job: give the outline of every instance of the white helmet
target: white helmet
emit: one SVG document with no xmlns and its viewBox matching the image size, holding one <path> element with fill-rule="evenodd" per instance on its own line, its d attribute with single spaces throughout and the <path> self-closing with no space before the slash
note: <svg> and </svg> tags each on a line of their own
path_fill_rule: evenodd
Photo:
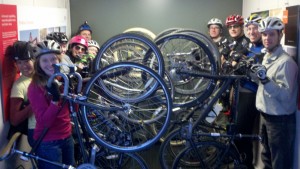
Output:
<svg viewBox="0 0 300 169">
<path fill-rule="evenodd" d="M 36 58 L 44 54 L 53 53 L 58 54 L 62 53 L 60 51 L 60 45 L 56 42 L 53 40 L 46 40 L 41 42 L 40 42 L 36 44 L 33 48 L 33 53 L 35 58 Z"/>
<path fill-rule="evenodd" d="M 270 30 L 279 30 L 279 31 L 283 29 L 284 28 L 284 24 L 283 23 L 279 18 L 275 17 L 268 17 L 264 19 L 260 22 L 259 27 L 259 32 L 264 32 Z"/>
<path fill-rule="evenodd" d="M 213 18 L 209 20 L 207 26 L 207 27 L 211 27 L 209 26 L 214 24 L 216 25 L 219 25 L 221 29 L 223 26 L 222 21 L 220 19 L 216 18 Z"/>
<path fill-rule="evenodd" d="M 99 51 L 100 47 L 98 43 L 96 42 L 98 41 L 93 40 L 89 40 L 88 43 L 89 48 L 91 46 L 96 47 Z"/>
</svg>

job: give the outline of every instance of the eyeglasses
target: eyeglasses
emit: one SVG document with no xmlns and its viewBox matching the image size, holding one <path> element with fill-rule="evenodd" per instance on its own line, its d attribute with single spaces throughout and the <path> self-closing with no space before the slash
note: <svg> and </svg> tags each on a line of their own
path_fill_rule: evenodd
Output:
<svg viewBox="0 0 300 169">
<path fill-rule="evenodd" d="M 217 30 L 215 29 L 219 30 L 221 28 L 219 27 L 211 27 L 208 29 L 213 30 Z"/>
<path fill-rule="evenodd" d="M 226 28 L 230 29 L 234 28 L 235 29 L 240 27 L 240 25 L 233 25 L 229 26 Z"/>
<path fill-rule="evenodd" d="M 78 45 L 74 47 L 75 49 L 75 50 L 79 51 L 80 50 L 84 52 L 87 50 L 85 48 Z"/>
</svg>

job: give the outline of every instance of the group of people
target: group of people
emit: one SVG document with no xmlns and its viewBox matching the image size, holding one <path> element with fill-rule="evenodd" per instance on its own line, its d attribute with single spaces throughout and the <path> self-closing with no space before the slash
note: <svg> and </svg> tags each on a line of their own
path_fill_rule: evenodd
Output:
<svg viewBox="0 0 300 169">
<path fill-rule="evenodd" d="M 245 80 L 240 82 L 239 98 L 235 123 L 237 124 L 237 132 L 244 134 L 260 134 L 262 138 L 262 145 L 261 158 L 265 169 L 282 169 L 284 168 L 291 169 L 293 165 L 293 161 L 295 136 L 295 112 L 297 111 L 298 75 L 298 67 L 294 58 L 284 51 L 280 41 L 283 36 L 284 24 L 278 17 L 269 17 L 263 18 L 256 14 L 254 14 L 245 19 L 240 15 L 231 15 L 226 18 L 225 25 L 229 34 L 229 38 L 223 35 L 224 28 L 221 20 L 217 18 L 213 18 L 209 20 L 207 25 L 209 35 L 219 49 L 221 58 L 221 69 L 225 70 L 229 67 L 233 68 L 237 65 L 239 61 L 251 58 L 255 61 L 251 69 L 251 80 Z M 253 154 L 258 150 L 253 147 L 253 141 L 247 139 L 235 141 L 237 147 L 240 153 L 244 154 L 244 163 L 249 169 L 254 168 L 253 160 Z"/>
<path fill-rule="evenodd" d="M 295 117 L 297 97 L 297 84 L 298 68 L 294 59 L 285 52 L 280 42 L 283 35 L 284 23 L 277 17 L 263 18 L 255 14 L 245 19 L 239 15 L 231 15 L 226 18 L 225 25 L 229 33 L 229 37 L 223 37 L 224 26 L 221 20 L 213 17 L 208 23 L 208 33 L 219 49 L 221 56 L 221 67 L 224 68 L 228 65 L 234 67 L 241 59 L 254 58 L 255 62 L 251 69 L 255 76 L 250 80 L 241 82 L 236 119 L 238 132 L 244 134 L 253 134 L 255 128 L 260 128 L 260 133 L 263 139 L 262 143 L 263 147 L 261 154 L 264 168 L 273 169 L 292 169 L 293 159 L 293 149 L 295 137 Z M 70 165 L 75 165 L 73 140 L 69 106 L 60 99 L 61 82 L 57 81 L 47 88 L 46 84 L 49 77 L 55 73 L 52 65 L 56 63 L 62 63 L 76 66 L 76 71 L 85 76 L 85 68 L 91 66 L 92 62 L 100 48 L 98 43 L 92 39 L 92 30 L 86 22 L 79 27 L 78 33 L 69 40 L 64 33 L 56 32 L 47 35 L 46 40 L 33 45 L 28 42 L 18 41 L 7 48 L 6 57 L 12 57 L 22 75 L 14 82 L 11 93 L 10 120 L 12 126 L 17 126 L 28 118 L 28 129 L 27 133 L 30 146 L 34 146 L 35 142 L 42 136 L 44 137 L 35 151 L 40 157 Z M 236 144 L 240 152 L 245 154 L 244 164 L 249 168 L 254 168 L 253 161 L 253 153 L 252 141 L 240 140 Z M 47 168 L 47 169 L 56 168 L 56 166 L 40 161 L 38 164 L 40 169 Z M 67 74 L 70 67 L 62 66 L 60 71 Z M 261 54 L 263 47 L 267 53 Z M 260 124 L 256 121 L 260 116 Z"/>
<path fill-rule="evenodd" d="M 34 153 L 42 158 L 52 161 L 61 162 L 68 165 L 75 165 L 74 152 L 74 141 L 72 137 L 72 128 L 68 103 L 63 102 L 59 96 L 63 87 L 59 79 L 55 80 L 50 87 L 46 86 L 49 77 L 56 73 L 52 64 L 63 63 L 60 71 L 63 73 L 69 73 L 69 66 L 74 66 L 76 70 L 83 76 L 87 75 L 85 67 L 89 67 L 100 49 L 99 45 L 96 41 L 91 39 L 92 31 L 90 26 L 86 22 L 80 26 L 77 34 L 69 40 L 65 34 L 60 32 L 54 32 L 47 35 L 46 40 L 33 44 L 29 42 L 21 41 L 17 41 L 7 47 L 5 56 L 13 59 L 15 64 L 21 75 L 13 84 L 10 97 L 10 116 L 11 130 L 9 137 L 16 131 L 20 131 L 28 136 L 28 142 L 31 147 L 35 147 L 37 143 L 38 145 Z M 38 161 L 38 169 L 53 169 L 58 167 L 42 161 Z M 40 138 L 43 141 L 37 142 Z"/>
</svg>

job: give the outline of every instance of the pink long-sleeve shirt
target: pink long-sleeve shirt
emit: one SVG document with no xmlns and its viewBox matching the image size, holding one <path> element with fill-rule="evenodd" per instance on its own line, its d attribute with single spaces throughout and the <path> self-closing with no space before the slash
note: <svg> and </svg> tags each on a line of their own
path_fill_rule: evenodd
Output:
<svg viewBox="0 0 300 169">
<path fill-rule="evenodd" d="M 51 103 L 51 98 L 47 95 L 47 91 L 42 87 L 40 87 L 33 83 L 31 83 L 28 88 L 28 98 L 29 100 L 36 119 L 36 127 L 34 131 L 34 139 L 38 139 L 45 127 L 49 128 L 49 129 L 46 135 L 42 141 L 50 141 L 64 139 L 70 136 L 72 128 L 71 123 L 69 107 L 68 108 L 69 104 L 65 104 L 61 109 L 61 103 L 58 105 Z"/>
</svg>

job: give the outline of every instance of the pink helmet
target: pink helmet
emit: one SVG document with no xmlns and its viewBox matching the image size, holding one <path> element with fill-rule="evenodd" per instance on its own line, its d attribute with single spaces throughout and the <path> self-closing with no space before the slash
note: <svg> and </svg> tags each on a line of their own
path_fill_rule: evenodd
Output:
<svg viewBox="0 0 300 169">
<path fill-rule="evenodd" d="M 83 45 L 87 50 L 88 46 L 88 41 L 84 37 L 80 35 L 77 35 L 73 37 L 72 38 L 69 43 L 72 47 L 74 44 L 79 44 Z"/>
<path fill-rule="evenodd" d="M 229 26 L 234 24 L 243 25 L 244 25 L 244 18 L 242 16 L 238 15 L 231 15 L 227 17 L 226 20 L 226 26 Z"/>
</svg>

